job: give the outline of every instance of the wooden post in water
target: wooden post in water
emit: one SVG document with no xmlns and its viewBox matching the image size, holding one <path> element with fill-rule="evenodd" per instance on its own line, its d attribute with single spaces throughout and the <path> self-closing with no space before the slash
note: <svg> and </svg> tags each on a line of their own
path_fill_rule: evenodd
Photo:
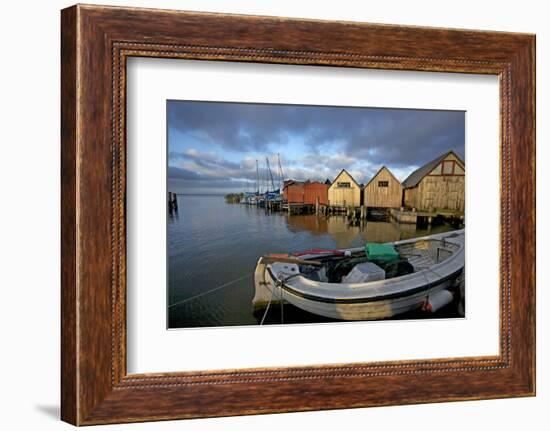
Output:
<svg viewBox="0 0 550 431">
<path fill-rule="evenodd" d="M 316 214 L 319 214 L 319 208 L 320 210 L 319 201 L 319 196 L 316 196 L 315 206 L 315 210 Z"/>
<path fill-rule="evenodd" d="M 170 214 L 174 213 L 173 212 L 172 194 L 172 192 L 168 192 L 168 209 Z"/>
<path fill-rule="evenodd" d="M 168 192 L 168 209 L 170 214 L 171 214 L 175 211 L 176 213 L 178 210 L 178 206 L 177 197 L 176 193 L 170 192 Z"/>
</svg>

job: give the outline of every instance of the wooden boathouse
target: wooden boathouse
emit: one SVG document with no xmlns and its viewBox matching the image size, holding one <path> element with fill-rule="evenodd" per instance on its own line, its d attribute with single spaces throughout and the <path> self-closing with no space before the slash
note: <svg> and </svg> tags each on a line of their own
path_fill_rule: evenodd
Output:
<svg viewBox="0 0 550 431">
<path fill-rule="evenodd" d="M 328 206 L 332 209 L 360 208 L 361 204 L 361 186 L 344 168 L 336 177 L 328 189 Z"/>
<path fill-rule="evenodd" d="M 465 164 L 453 151 L 449 151 L 431 161 L 410 174 L 403 183 L 404 192 L 403 197 L 404 206 L 418 211 L 437 212 L 464 213 L 465 195 Z"/>
<path fill-rule="evenodd" d="M 403 192 L 403 188 L 400 181 L 396 178 L 386 166 L 383 166 L 365 186 L 363 190 L 364 196 L 364 205 L 368 208 L 399 208 L 402 206 Z"/>
<path fill-rule="evenodd" d="M 303 204 L 304 200 L 304 182 L 296 181 L 292 180 L 288 180 L 284 182 L 283 191 L 283 200 L 290 204 Z"/>
<path fill-rule="evenodd" d="M 295 210 L 294 212 L 314 211 L 318 212 L 321 206 L 325 208 L 328 203 L 328 184 L 315 181 L 309 181 L 301 182 L 300 181 L 286 181 L 283 190 L 283 198 L 287 205 L 289 211 Z"/>
</svg>

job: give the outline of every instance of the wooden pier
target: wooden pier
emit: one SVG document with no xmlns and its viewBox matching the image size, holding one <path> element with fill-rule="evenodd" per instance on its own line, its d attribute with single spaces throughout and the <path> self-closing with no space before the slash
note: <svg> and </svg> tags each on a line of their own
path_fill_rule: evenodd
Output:
<svg viewBox="0 0 550 431">
<path fill-rule="evenodd" d="M 426 211 L 416 211 L 416 209 L 407 209 L 402 208 L 398 209 L 390 209 L 390 216 L 399 223 L 404 224 L 411 224 L 426 223 L 430 226 L 436 218 L 442 218 L 453 223 L 464 223 L 464 213 L 460 212 L 440 210 Z"/>
<path fill-rule="evenodd" d="M 289 215 L 304 214 L 319 214 L 327 216 L 332 215 L 344 215 L 350 219 L 355 220 L 367 219 L 367 207 L 363 206 L 356 207 L 350 206 L 343 206 L 327 205 L 321 204 L 317 201 L 315 205 L 310 204 L 294 203 L 282 202 L 279 210 L 288 212 Z"/>
<path fill-rule="evenodd" d="M 249 202 L 241 201 L 241 203 L 258 206 L 270 212 L 286 212 L 290 215 L 316 214 L 326 216 L 338 215 L 347 217 L 352 222 L 359 222 L 371 217 L 380 216 L 390 218 L 401 224 L 409 224 L 414 225 L 418 224 L 431 225 L 436 222 L 436 219 L 459 225 L 464 224 L 464 212 L 433 209 L 429 211 L 418 211 L 414 208 L 397 208 L 375 207 L 364 205 L 357 206 L 347 205 L 339 205 L 321 204 L 318 197 L 314 204 L 277 200 L 269 201 L 269 200 Z M 169 193 L 169 208 L 170 212 L 177 211 L 177 196 L 173 193 Z"/>
<path fill-rule="evenodd" d="M 343 205 L 320 204 L 319 199 L 314 204 L 294 203 L 280 200 L 268 201 L 249 203 L 261 207 L 270 212 L 286 212 L 290 215 L 317 214 L 327 216 L 338 215 L 347 217 L 350 221 L 355 222 L 366 220 L 370 216 L 377 215 L 382 212 L 384 217 L 391 218 L 400 224 L 424 224 L 431 225 L 437 219 L 460 225 L 464 223 L 464 213 L 455 211 L 433 209 L 429 211 L 417 211 L 416 209 L 404 208 L 384 208 L 372 207 L 364 205 L 357 206 Z M 169 196 L 169 210 L 171 204 L 173 208 L 169 211 L 177 210 L 177 202 L 176 195 L 172 193 Z"/>
<path fill-rule="evenodd" d="M 300 203 L 282 203 L 281 208 L 282 211 L 286 211 L 290 214 L 288 215 L 299 214 L 308 214 L 315 213 L 315 206 L 313 205 L 304 204 Z"/>
<path fill-rule="evenodd" d="M 348 218 L 352 220 L 362 220 L 366 219 L 367 215 L 367 209 L 364 205 L 358 206 L 329 205 L 325 209 L 325 214 L 328 215 L 338 215 L 336 214 L 344 215 Z"/>
<path fill-rule="evenodd" d="M 265 206 L 266 210 L 271 211 L 281 211 L 283 203 L 280 201 L 265 201 Z"/>
</svg>

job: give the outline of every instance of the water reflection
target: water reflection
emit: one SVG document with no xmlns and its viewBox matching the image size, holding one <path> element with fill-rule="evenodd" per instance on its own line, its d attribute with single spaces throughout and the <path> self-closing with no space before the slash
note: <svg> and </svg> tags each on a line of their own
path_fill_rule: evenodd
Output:
<svg viewBox="0 0 550 431">
<path fill-rule="evenodd" d="M 254 295 L 252 276 L 258 257 L 269 253 L 302 251 L 313 248 L 339 248 L 362 247 L 366 241 L 386 242 L 422 236 L 427 234 L 453 230 L 452 226 L 445 224 L 422 227 L 400 224 L 388 219 L 373 219 L 351 222 L 344 216 L 290 215 L 285 212 L 268 212 L 262 208 L 237 204 L 227 204 L 222 196 L 200 196 L 178 195 L 179 210 L 167 218 L 168 268 L 168 303 L 173 305 L 168 309 L 169 328 L 247 325 L 259 324 L 252 310 L 252 299 Z M 311 323 L 327 321 L 323 318 L 298 310 L 285 309 L 285 323 Z M 266 318 L 266 323 L 281 323 L 280 318 L 273 315 Z M 218 290 L 212 290 L 234 280 L 241 280 Z"/>
<path fill-rule="evenodd" d="M 389 217 L 368 218 L 364 220 L 351 220 L 343 215 L 333 215 L 329 216 L 311 214 L 307 215 L 299 215 L 285 216 L 288 229 L 292 232 L 306 231 L 312 234 L 321 236 L 327 234 L 333 239 L 337 248 L 349 248 L 355 246 L 358 240 L 374 242 L 390 242 L 422 236 L 451 230 L 452 228 L 446 224 L 428 225 L 424 227 L 419 227 L 415 224 L 400 224 Z"/>
</svg>

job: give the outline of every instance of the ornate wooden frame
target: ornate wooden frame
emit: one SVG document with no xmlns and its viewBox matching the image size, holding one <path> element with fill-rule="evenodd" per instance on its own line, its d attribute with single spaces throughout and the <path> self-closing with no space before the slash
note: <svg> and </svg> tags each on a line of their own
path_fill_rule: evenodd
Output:
<svg viewBox="0 0 550 431">
<path fill-rule="evenodd" d="M 76 425 L 359 407 L 535 395 L 535 35 L 306 20 L 78 5 L 62 11 L 61 45 L 62 49 L 62 188 L 62 378 L 61 419 Z M 501 136 L 501 209 L 500 352 L 498 356 L 320 366 L 128 375 L 125 366 L 125 75 L 127 57 L 136 56 L 271 63 L 492 74 L 500 76 Z"/>
</svg>

